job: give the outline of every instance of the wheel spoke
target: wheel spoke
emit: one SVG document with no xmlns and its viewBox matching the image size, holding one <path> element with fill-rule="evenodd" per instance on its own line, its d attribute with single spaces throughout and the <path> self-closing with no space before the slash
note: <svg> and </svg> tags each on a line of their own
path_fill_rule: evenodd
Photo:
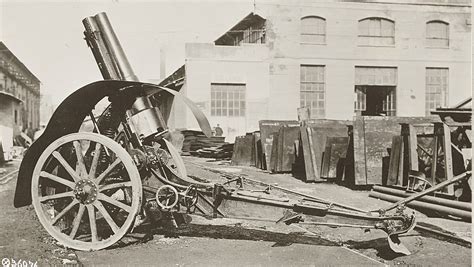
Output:
<svg viewBox="0 0 474 267">
<path fill-rule="evenodd" d="M 75 182 L 79 182 L 77 181 L 82 180 L 80 178 L 75 171 L 67 162 L 62 156 L 59 152 L 55 151 L 52 154 L 60 163 L 74 180 Z"/>
<path fill-rule="evenodd" d="M 75 237 L 80 224 L 81 220 L 82 219 L 85 208 L 86 207 L 82 204 L 80 204 L 78 212 L 73 222 L 73 227 L 69 235 L 70 238 L 74 239 L 74 237 Z"/>
<path fill-rule="evenodd" d="M 99 193 L 100 192 L 112 189 L 126 187 L 130 187 L 132 186 L 132 182 L 128 181 L 130 182 L 123 182 L 110 184 L 101 186 L 99 189 Z"/>
<path fill-rule="evenodd" d="M 96 172 L 100 156 L 101 151 L 101 147 L 102 147 L 100 143 L 96 143 L 95 148 L 94 154 L 91 165 L 89 173 L 89 179 L 94 179 L 95 177 Z"/>
<path fill-rule="evenodd" d="M 72 208 L 77 204 L 79 203 L 77 199 L 73 199 L 73 201 L 65 208 L 55 217 L 52 219 L 51 224 L 53 225 L 62 217 Z"/>
<path fill-rule="evenodd" d="M 117 233 L 119 229 L 119 228 L 111 217 L 110 215 L 102 204 L 101 202 L 97 201 L 92 204 L 95 206 L 102 215 L 109 225 L 114 233 Z"/>
<path fill-rule="evenodd" d="M 100 184 L 100 183 L 105 177 L 106 176 L 121 162 L 121 159 L 119 158 L 117 158 L 107 169 L 98 176 L 95 182 L 97 183 L 95 184 Z"/>
<path fill-rule="evenodd" d="M 95 213 L 94 206 L 90 205 L 86 205 L 86 206 L 88 210 L 89 220 L 90 224 L 91 236 L 92 242 L 97 242 L 98 240 L 97 232 L 96 219 Z"/>
<path fill-rule="evenodd" d="M 74 189 L 75 185 L 75 183 L 60 177 L 52 174 L 45 171 L 41 171 L 40 176 L 41 177 L 47 178 L 51 180 L 62 184 L 72 189 Z"/>
<path fill-rule="evenodd" d="M 79 141 L 73 141 L 73 146 L 74 146 L 77 159 L 78 166 L 78 170 L 75 171 L 79 173 L 79 177 L 82 174 L 87 174 L 86 167 L 84 162 L 84 158 L 82 152 L 82 147 Z"/>
<path fill-rule="evenodd" d="M 130 213 L 131 209 L 131 206 L 127 205 L 104 194 L 99 194 L 98 197 L 99 200 L 101 200 L 105 201 Z"/>
<path fill-rule="evenodd" d="M 50 195 L 43 196 L 39 198 L 40 203 L 41 202 L 44 202 L 48 200 L 61 198 L 68 197 L 74 197 L 74 195 L 73 191 L 70 191 L 66 192 Z"/>
</svg>

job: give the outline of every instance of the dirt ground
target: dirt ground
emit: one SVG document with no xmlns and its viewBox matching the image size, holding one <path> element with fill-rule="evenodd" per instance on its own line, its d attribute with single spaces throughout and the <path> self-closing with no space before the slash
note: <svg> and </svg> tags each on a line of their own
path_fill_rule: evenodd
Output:
<svg viewBox="0 0 474 267">
<path fill-rule="evenodd" d="M 16 173 L 4 178 L 4 175 L 17 169 L 20 162 L 13 162 L 1 167 L 8 170 L 0 175 L 0 257 L 5 258 L 38 262 L 38 266 L 45 266 L 65 264 L 77 264 L 87 266 L 133 266 L 137 265 L 154 266 L 223 266 L 369 266 L 373 265 L 432 266 L 471 266 L 471 248 L 412 231 L 400 238 L 402 242 L 413 254 L 408 256 L 395 255 L 389 251 L 385 233 L 377 231 L 365 232 L 359 229 L 348 229 L 276 224 L 272 221 L 239 219 L 233 218 L 211 219 L 196 215 L 191 215 L 191 224 L 176 229 L 159 227 L 151 230 L 153 239 L 144 239 L 145 232 L 139 232 L 128 235 L 112 248 L 94 252 L 82 252 L 69 250 L 61 247 L 46 233 L 37 219 L 31 206 L 17 209 L 13 207 L 13 196 L 16 183 Z M 389 203 L 368 197 L 368 191 L 356 191 L 332 184 L 306 184 L 286 174 L 273 175 L 254 168 L 231 166 L 225 162 L 216 162 L 198 158 L 186 157 L 185 159 L 189 175 L 215 181 L 224 179 L 218 174 L 207 169 L 214 169 L 222 172 L 243 174 L 249 177 L 341 203 L 365 209 L 379 208 Z M 418 214 L 419 221 L 447 230 L 467 239 L 471 238 L 471 223 L 437 218 L 428 218 L 422 214 Z"/>
</svg>

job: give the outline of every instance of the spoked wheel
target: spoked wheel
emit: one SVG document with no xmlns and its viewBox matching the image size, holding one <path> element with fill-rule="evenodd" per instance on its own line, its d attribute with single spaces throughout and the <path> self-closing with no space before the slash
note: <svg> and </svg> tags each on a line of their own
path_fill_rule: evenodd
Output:
<svg viewBox="0 0 474 267">
<path fill-rule="evenodd" d="M 107 137 L 94 133 L 74 133 L 59 138 L 46 148 L 37 162 L 33 174 L 31 191 L 33 205 L 40 221 L 50 235 L 67 247 L 79 250 L 99 250 L 112 245 L 122 238 L 128 231 L 140 207 L 142 195 L 142 187 L 139 173 L 130 156 L 119 144 Z"/>
</svg>

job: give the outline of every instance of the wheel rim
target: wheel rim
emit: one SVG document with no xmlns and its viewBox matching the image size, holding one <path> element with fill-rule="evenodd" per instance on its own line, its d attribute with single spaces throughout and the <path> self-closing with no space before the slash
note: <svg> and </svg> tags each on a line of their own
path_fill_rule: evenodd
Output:
<svg viewBox="0 0 474 267">
<path fill-rule="evenodd" d="M 98 250 L 112 245 L 122 238 L 128 231 L 140 207 L 142 194 L 142 187 L 139 173 L 128 153 L 117 143 L 111 139 L 95 133 L 74 133 L 59 138 L 46 148 L 37 162 L 33 174 L 31 191 L 33 205 L 40 221 L 49 234 L 65 246 L 80 250 Z"/>
<path fill-rule="evenodd" d="M 177 190 L 173 187 L 169 185 L 163 185 L 157 190 L 155 198 L 157 202 L 158 205 L 163 209 L 168 210 L 174 207 L 178 202 L 178 194 Z"/>
</svg>

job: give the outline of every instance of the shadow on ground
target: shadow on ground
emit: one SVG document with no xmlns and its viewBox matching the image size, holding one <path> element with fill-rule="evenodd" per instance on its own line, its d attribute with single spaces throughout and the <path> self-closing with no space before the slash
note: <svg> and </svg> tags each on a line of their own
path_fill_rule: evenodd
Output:
<svg viewBox="0 0 474 267">
<path fill-rule="evenodd" d="M 182 236 L 191 237 L 202 237 L 218 239 L 233 239 L 238 240 L 261 241 L 274 242 L 273 247 L 289 246 L 293 244 L 302 244 L 322 246 L 345 246 L 349 248 L 358 250 L 363 249 L 373 249 L 377 251 L 377 256 L 383 259 L 392 260 L 402 255 L 395 253 L 390 249 L 386 238 L 379 238 L 363 241 L 358 241 L 338 242 L 318 236 L 308 236 L 301 232 L 296 232 L 284 233 L 265 230 L 244 228 L 238 224 L 234 226 L 224 225 L 211 225 L 190 224 L 184 225 L 177 228 L 165 227 L 155 227 L 153 228 L 149 225 L 141 227 L 134 233 L 128 235 L 115 245 L 107 249 L 113 249 L 119 247 L 126 247 L 136 244 L 145 243 L 153 239 L 154 235 L 162 235 L 166 237 L 178 238 Z"/>
</svg>

